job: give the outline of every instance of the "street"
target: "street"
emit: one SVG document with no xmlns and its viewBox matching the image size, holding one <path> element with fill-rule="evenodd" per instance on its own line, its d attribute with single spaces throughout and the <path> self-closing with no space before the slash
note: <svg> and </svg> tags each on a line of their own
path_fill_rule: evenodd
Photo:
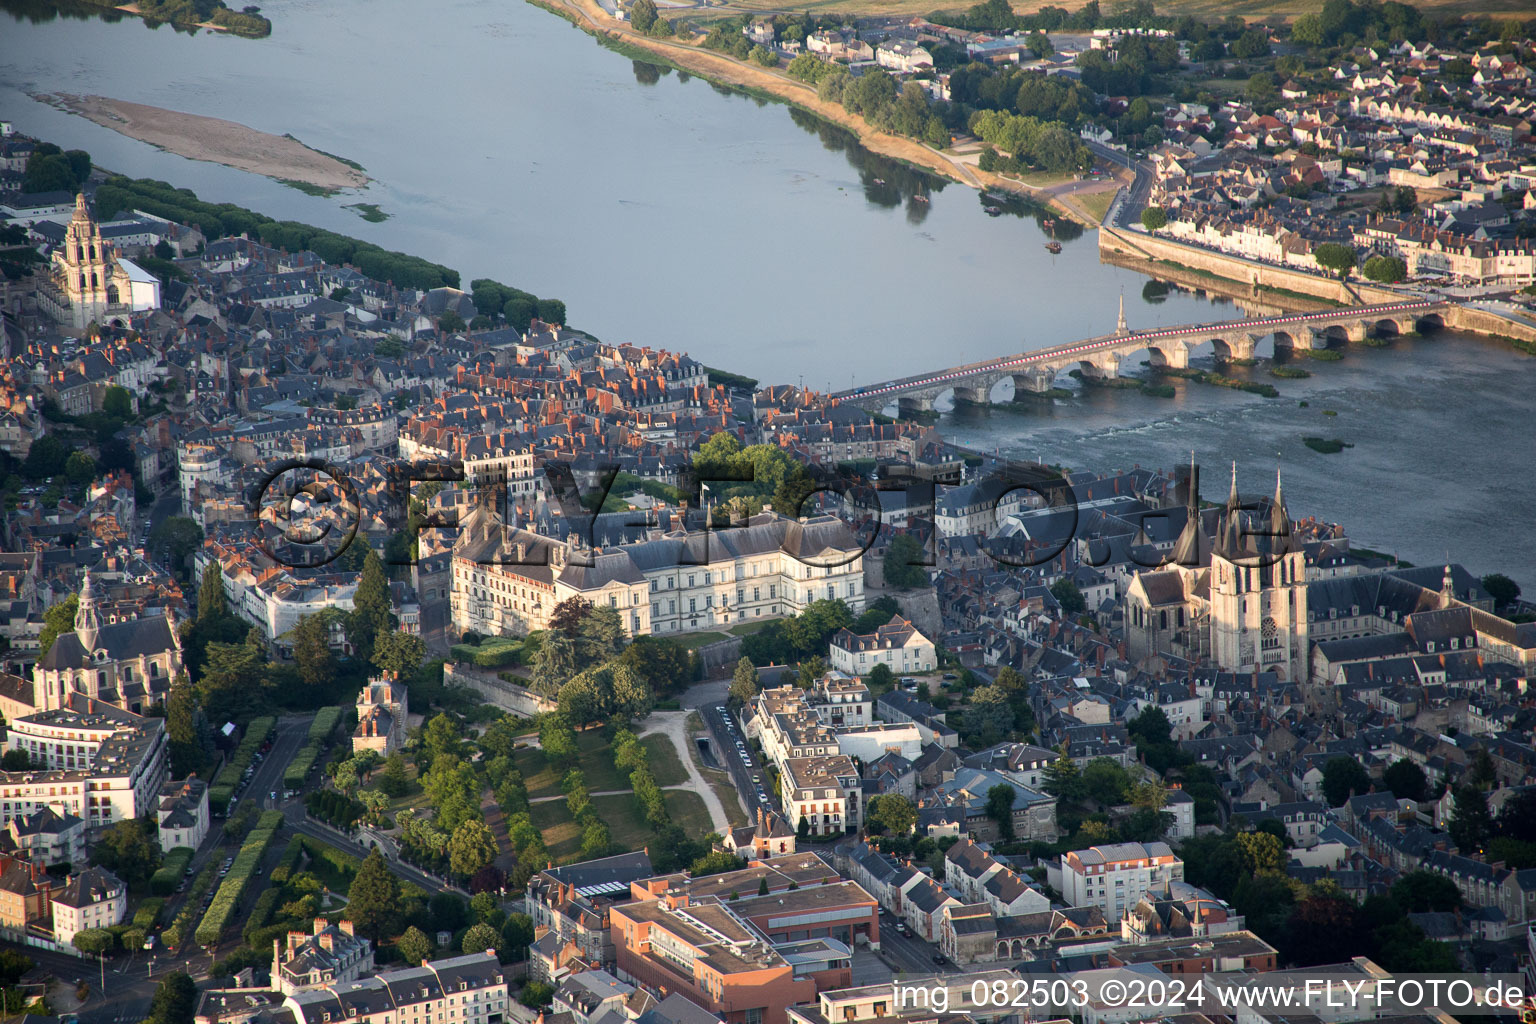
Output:
<svg viewBox="0 0 1536 1024">
<path fill-rule="evenodd" d="M 733 721 L 722 700 L 699 707 L 710 739 L 715 760 L 729 773 L 749 816 L 754 818 L 759 807 L 771 810 L 777 810 L 779 795 L 771 790 L 769 777 L 748 746 L 745 751 L 736 744 L 746 742 L 742 727 Z M 728 722 L 735 726 L 735 732 L 731 731 Z"/>
</svg>

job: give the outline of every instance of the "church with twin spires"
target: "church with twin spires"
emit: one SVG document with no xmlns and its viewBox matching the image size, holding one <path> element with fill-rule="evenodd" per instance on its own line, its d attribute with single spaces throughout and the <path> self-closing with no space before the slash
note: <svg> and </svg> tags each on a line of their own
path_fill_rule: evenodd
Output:
<svg viewBox="0 0 1536 1024">
<path fill-rule="evenodd" d="M 1236 672 L 1273 671 L 1283 680 L 1306 681 L 1309 655 L 1306 567 L 1300 546 L 1293 544 L 1292 524 L 1286 510 L 1278 471 L 1274 495 L 1250 502 L 1239 501 L 1234 463 L 1230 496 L 1218 516 L 1214 538 L 1206 533 L 1199 504 L 1197 472 L 1192 464 L 1186 497 L 1187 518 L 1167 568 L 1136 572 L 1126 592 L 1127 655 L 1134 661 L 1166 655 L 1198 662 L 1207 661 L 1223 670 Z"/>
</svg>

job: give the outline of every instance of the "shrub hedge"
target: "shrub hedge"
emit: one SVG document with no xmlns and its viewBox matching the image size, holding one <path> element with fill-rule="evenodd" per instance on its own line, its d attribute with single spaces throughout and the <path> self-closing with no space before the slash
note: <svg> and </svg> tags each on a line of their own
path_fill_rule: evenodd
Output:
<svg viewBox="0 0 1536 1024">
<path fill-rule="evenodd" d="M 217 941 L 235 913 L 250 881 L 258 875 L 263 857 L 284 821 L 282 811 L 272 810 L 263 813 L 256 826 L 247 837 L 196 930 L 194 937 L 200 945 L 209 946 Z"/>
<path fill-rule="evenodd" d="M 160 868 L 153 873 L 149 882 L 151 892 L 158 896 L 165 896 L 173 892 L 183 876 L 196 851 L 186 847 L 176 847 L 165 854 Z"/>
</svg>

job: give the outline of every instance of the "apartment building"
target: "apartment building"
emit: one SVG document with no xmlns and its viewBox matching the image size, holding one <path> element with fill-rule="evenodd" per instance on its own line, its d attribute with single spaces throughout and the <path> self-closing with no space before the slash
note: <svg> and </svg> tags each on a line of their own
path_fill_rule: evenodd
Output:
<svg viewBox="0 0 1536 1024">
<path fill-rule="evenodd" d="M 421 966 L 389 971 L 368 978 L 287 995 L 282 1004 L 298 1024 L 448 1024 L 501 1024 L 509 1019 L 509 994 L 506 978 L 493 950 L 425 963 Z"/>
<path fill-rule="evenodd" d="M 828 939 L 811 940 L 812 966 L 823 970 L 809 973 L 772 946 L 765 936 L 721 901 L 682 905 L 655 898 L 616 906 L 611 911 L 619 977 L 656 992 L 680 993 L 730 1024 L 785 1024 L 789 1006 L 813 1000 L 819 988 L 848 984 L 851 979 L 851 949 Z"/>
<path fill-rule="evenodd" d="M 19 772 L 0 772 L 0 823 L 48 807 L 83 818 L 88 829 L 142 816 L 156 809 L 161 788 L 169 775 L 168 743 L 163 719 L 141 716 L 75 693 L 64 708 L 38 712 L 10 723 L 5 742 L 6 750 L 21 750 L 48 768 Z"/>
<path fill-rule="evenodd" d="M 785 758 L 781 762 L 782 775 L 780 782 L 781 796 L 789 823 L 798 832 L 803 821 L 811 835 L 837 834 L 857 828 L 862 821 L 862 793 L 860 776 L 851 758 L 846 755 L 833 755 Z"/>
<path fill-rule="evenodd" d="M 847 629 L 840 630 L 830 641 L 829 660 L 833 668 L 851 675 L 865 676 L 878 664 L 883 664 L 895 674 L 929 672 L 937 668 L 936 648 L 933 641 L 924 636 L 910 621 L 896 615 L 872 634 L 858 635 Z"/>
<path fill-rule="evenodd" d="M 273 938 L 272 986 L 285 995 L 352 982 L 373 972 L 374 957 L 371 943 L 366 938 L 356 935 L 351 921 L 344 920 L 333 924 L 323 918 L 315 918 L 310 932 L 290 930 L 284 939 Z"/>
<path fill-rule="evenodd" d="M 1068 904 L 1075 907 L 1098 907 L 1111 923 L 1117 922 L 1149 892 L 1165 890 L 1171 882 L 1183 882 L 1184 864 L 1164 842 L 1132 843 L 1108 844 L 1066 853 L 1060 860 L 1061 883 L 1059 888 Z"/>
<path fill-rule="evenodd" d="M 529 952 L 531 977 L 552 984 L 563 974 L 563 964 L 573 955 L 595 966 L 610 968 L 617 962 L 610 930 L 610 911 L 614 904 L 631 900 L 631 883 L 652 877 L 656 872 L 644 852 L 622 854 L 567 866 L 546 868 L 530 879 L 525 898 L 525 910 L 535 926 L 535 941 Z"/>
<path fill-rule="evenodd" d="M 127 886 L 111 872 L 99 867 L 89 867 L 75 875 L 60 889 L 54 891 L 51 898 L 54 938 L 59 943 L 69 945 L 77 933 L 84 930 L 107 928 L 122 922 L 127 910 Z"/>
</svg>

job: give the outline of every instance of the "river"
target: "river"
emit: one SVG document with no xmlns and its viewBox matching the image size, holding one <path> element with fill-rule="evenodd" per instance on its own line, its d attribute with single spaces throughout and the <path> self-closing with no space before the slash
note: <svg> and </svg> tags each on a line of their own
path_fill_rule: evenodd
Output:
<svg viewBox="0 0 1536 1024">
<path fill-rule="evenodd" d="M 1063 253 L 1047 254 L 1038 210 L 988 216 L 980 195 L 870 155 L 844 133 L 795 112 L 621 57 L 553 15 L 517 0 L 451 0 L 426 7 L 403 0 L 278 0 L 261 5 L 274 33 L 257 41 L 92 19 L 0 17 L 0 116 L 27 133 L 90 151 L 99 165 L 192 188 L 201 196 L 323 226 L 420 256 L 567 302 L 572 322 L 603 339 L 666 347 L 762 380 L 836 389 L 1109 332 L 1122 293 L 1131 326 L 1140 328 L 1238 316 L 1236 306 L 1182 290 L 1144 295 L 1145 277 L 1098 261 L 1093 233 L 1062 227 Z M 1420 563 L 1452 555 L 1477 572 L 1504 571 L 1536 587 L 1536 553 L 1520 531 L 1536 504 L 1525 408 L 1530 359 L 1493 344 L 1444 334 L 1313 366 L 1312 379 L 1278 381 L 1280 400 L 1181 382 L 1171 401 L 1125 391 L 1085 393 L 1040 412 L 943 417 L 942 430 L 960 442 L 1097 469 L 1182 462 L 1192 447 L 1207 467 L 1240 458 L 1246 484 L 1270 479 L 1279 452 L 1293 511 L 1344 521 L 1361 541 Z M 168 154 L 29 98 L 49 92 L 91 93 L 246 123 L 361 163 L 375 182 L 359 193 L 319 198 L 253 175 Z M 1356 447 L 1324 457 L 1300 445 L 1305 434 L 1342 438 Z M 343 204 L 376 203 L 390 219 L 368 224 Z"/>
</svg>

